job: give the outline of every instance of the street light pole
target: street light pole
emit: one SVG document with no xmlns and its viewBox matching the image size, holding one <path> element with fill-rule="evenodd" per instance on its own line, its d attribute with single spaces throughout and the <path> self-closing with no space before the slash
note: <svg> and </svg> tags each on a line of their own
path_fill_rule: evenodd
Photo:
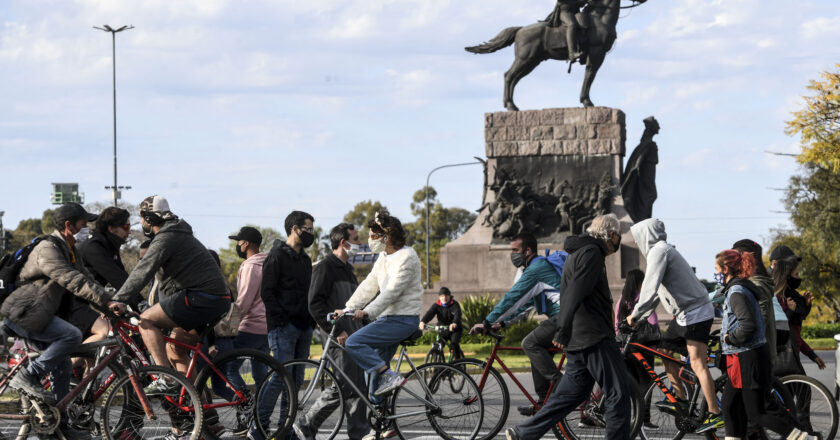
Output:
<svg viewBox="0 0 840 440">
<path fill-rule="evenodd" d="M 425 223 L 426 228 L 425 235 L 425 249 L 426 271 L 426 288 L 431 288 L 430 249 L 430 220 L 429 192 L 430 176 L 436 171 L 445 168 L 458 167 L 463 166 L 483 164 L 483 161 L 475 156 L 476 162 L 449 164 L 436 167 L 429 172 L 427 176 L 425 190 Z"/>
<path fill-rule="evenodd" d="M 117 180 L 117 130 L 116 95 L 116 87 L 115 83 L 116 79 L 115 42 L 115 34 L 127 30 L 133 29 L 134 27 L 130 25 L 114 29 L 107 25 L 103 25 L 102 28 L 94 26 L 94 29 L 112 33 L 112 81 L 113 103 L 113 183 L 112 190 L 114 206 L 117 206 L 119 191 Z"/>
</svg>

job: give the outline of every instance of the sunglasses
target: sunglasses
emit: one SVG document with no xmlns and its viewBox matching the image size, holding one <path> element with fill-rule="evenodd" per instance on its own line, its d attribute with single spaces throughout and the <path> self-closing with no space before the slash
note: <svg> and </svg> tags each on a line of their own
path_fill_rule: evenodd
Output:
<svg viewBox="0 0 840 440">
<path fill-rule="evenodd" d="M 123 225 L 122 224 L 121 228 L 127 231 L 129 231 L 131 226 L 129 223 L 127 223 Z"/>
</svg>

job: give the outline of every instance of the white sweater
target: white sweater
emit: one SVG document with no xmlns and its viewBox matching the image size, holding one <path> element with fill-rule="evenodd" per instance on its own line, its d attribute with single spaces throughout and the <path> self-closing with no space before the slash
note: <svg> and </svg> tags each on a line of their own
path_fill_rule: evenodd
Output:
<svg viewBox="0 0 840 440">
<path fill-rule="evenodd" d="M 346 304 L 346 309 L 364 309 L 372 319 L 385 316 L 398 315 L 420 315 L 422 304 L 423 288 L 421 282 L 421 267 L 419 257 L 411 247 L 406 246 L 391 255 L 382 252 L 373 267 L 371 272 L 357 288 Z"/>
</svg>

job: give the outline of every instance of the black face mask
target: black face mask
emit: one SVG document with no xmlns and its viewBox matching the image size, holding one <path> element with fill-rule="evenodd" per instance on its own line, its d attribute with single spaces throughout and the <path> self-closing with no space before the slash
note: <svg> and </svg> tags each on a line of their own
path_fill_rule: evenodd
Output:
<svg viewBox="0 0 840 440">
<path fill-rule="evenodd" d="M 525 258 L 524 254 L 520 253 L 511 253 L 510 256 L 511 261 L 514 266 L 518 268 L 519 267 L 524 267 L 525 265 Z"/>
<path fill-rule="evenodd" d="M 314 242 L 315 238 L 314 234 L 306 231 L 301 230 L 300 234 L 299 232 L 299 237 L 301 241 L 303 248 L 307 248 L 311 246 Z"/>
<path fill-rule="evenodd" d="M 244 259 L 247 258 L 247 252 L 242 250 L 238 244 L 236 246 L 236 252 L 239 257 Z"/>
<path fill-rule="evenodd" d="M 789 277 L 787 281 L 787 284 L 790 288 L 795 290 L 799 288 L 801 284 L 802 280 L 801 278 Z"/>
<path fill-rule="evenodd" d="M 115 242 L 120 245 L 125 244 L 127 240 L 127 238 L 122 238 L 108 231 L 107 233 L 111 240 Z"/>
</svg>

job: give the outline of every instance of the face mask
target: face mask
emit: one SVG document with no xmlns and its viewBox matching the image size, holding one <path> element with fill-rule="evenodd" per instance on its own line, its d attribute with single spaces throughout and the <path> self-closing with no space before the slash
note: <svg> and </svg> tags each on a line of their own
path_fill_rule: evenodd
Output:
<svg viewBox="0 0 840 440">
<path fill-rule="evenodd" d="M 150 239 L 154 237 L 155 235 L 150 224 L 146 224 L 142 225 L 143 235 Z"/>
<path fill-rule="evenodd" d="M 89 234 L 89 229 L 88 227 L 84 227 L 74 234 L 74 237 L 76 241 L 80 243 L 84 241 L 88 238 Z"/>
<path fill-rule="evenodd" d="M 622 241 L 622 237 L 620 234 L 616 234 L 617 238 L 618 236 L 618 241 L 619 242 L 615 243 L 614 247 L 616 250 L 620 249 L 621 241 Z"/>
<path fill-rule="evenodd" d="M 244 252 L 237 243 L 236 248 L 236 252 L 239 257 L 244 259 L 247 258 L 247 254 L 245 250 Z"/>
<path fill-rule="evenodd" d="M 511 253 L 510 256 L 512 264 L 516 267 L 524 267 L 525 263 L 525 258 L 523 254 L 521 253 Z"/>
<path fill-rule="evenodd" d="M 801 278 L 788 277 L 787 284 L 791 289 L 796 289 L 800 287 L 802 280 Z"/>
<path fill-rule="evenodd" d="M 372 251 L 372 252 L 377 253 L 377 254 L 382 252 L 385 251 L 386 246 L 385 241 L 385 239 L 383 238 L 379 240 L 375 240 L 370 237 L 369 236 L 368 244 Z"/>
<path fill-rule="evenodd" d="M 344 249 L 344 250 L 349 258 L 352 258 L 358 254 L 360 250 L 360 244 L 348 243 L 350 245 L 350 249 Z"/>
<path fill-rule="evenodd" d="M 721 286 L 725 285 L 725 274 L 721 272 L 716 272 L 718 273 L 715 273 L 713 278 L 716 284 L 721 285 Z"/>
<path fill-rule="evenodd" d="M 300 234 L 299 232 L 299 237 L 301 241 L 303 248 L 307 248 L 311 246 L 314 242 L 315 238 L 314 234 L 306 231 L 301 230 Z"/>
</svg>

